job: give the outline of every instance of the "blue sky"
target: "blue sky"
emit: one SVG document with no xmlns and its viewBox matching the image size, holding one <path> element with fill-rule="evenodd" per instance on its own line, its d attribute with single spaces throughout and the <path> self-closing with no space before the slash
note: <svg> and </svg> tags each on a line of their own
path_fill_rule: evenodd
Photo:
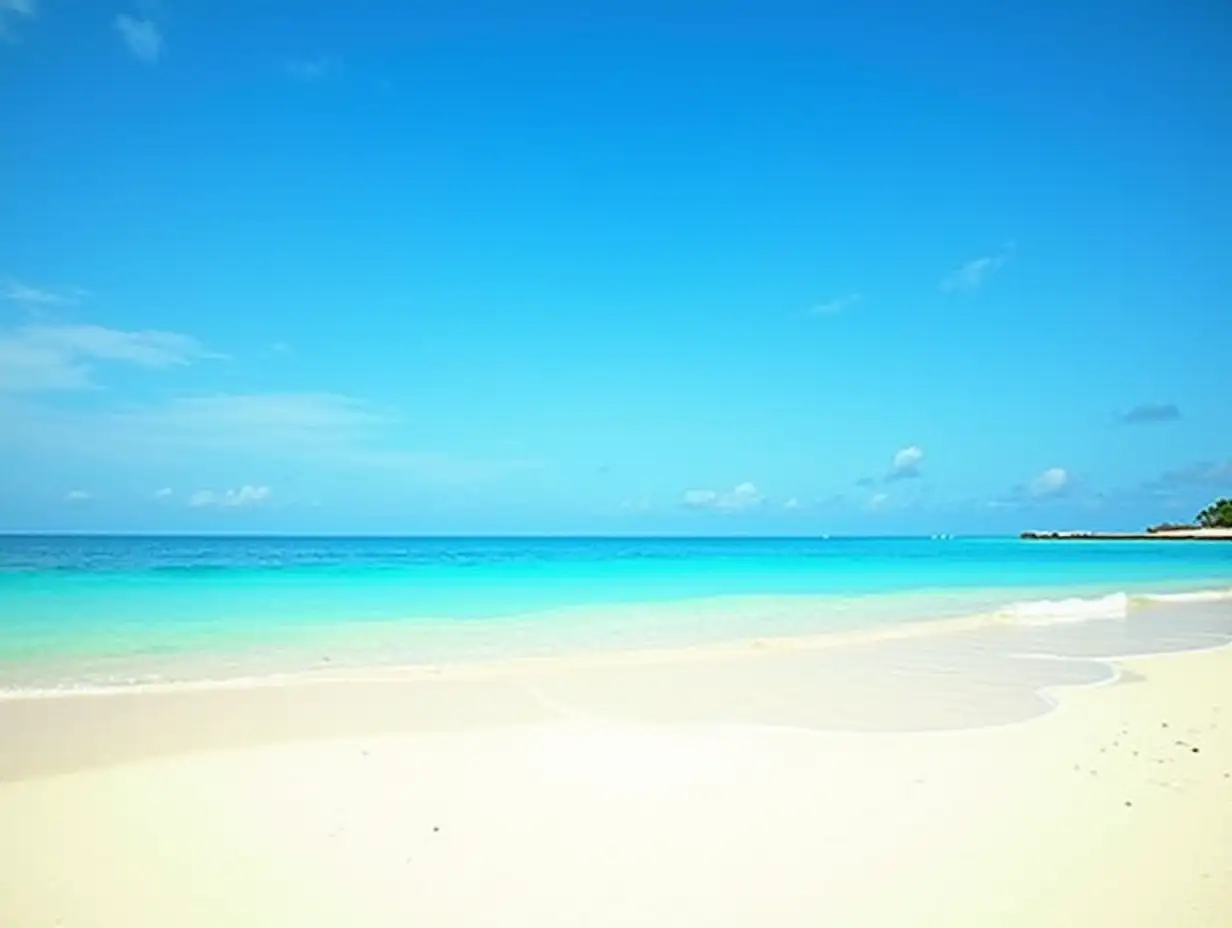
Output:
<svg viewBox="0 0 1232 928">
<path fill-rule="evenodd" d="M 636 533 L 1003 532 L 1033 527 L 1127 527 L 1188 516 L 1232 484 L 1232 403 L 1228 400 L 1232 222 L 1232 16 L 1224 4 L 1041 3 L 1003 8 L 971 3 L 457 3 L 0 0 L 0 530 Z"/>
</svg>

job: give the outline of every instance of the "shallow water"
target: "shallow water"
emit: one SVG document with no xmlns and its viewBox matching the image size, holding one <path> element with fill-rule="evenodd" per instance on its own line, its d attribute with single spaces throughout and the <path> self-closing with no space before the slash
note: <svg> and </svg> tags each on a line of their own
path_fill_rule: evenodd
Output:
<svg viewBox="0 0 1232 928">
<path fill-rule="evenodd" d="M 481 539 L 0 537 L 0 686 L 9 691 L 245 677 L 343 667 L 458 662 L 602 650 L 688 646 L 736 639 L 846 633 L 963 616 L 985 616 L 989 624 L 1034 626 L 1098 616 L 1106 602 L 1038 606 L 1040 600 L 1232 587 L 1232 544 L 1167 542 L 1027 542 L 1011 539 Z M 1102 647 L 1153 647 L 1168 636 L 1133 619 L 1113 630 L 1049 632 L 1077 646 Z M 1179 627 L 1166 633 L 1180 640 L 1191 633 Z M 1112 612 L 1137 614 L 1113 603 Z"/>
</svg>

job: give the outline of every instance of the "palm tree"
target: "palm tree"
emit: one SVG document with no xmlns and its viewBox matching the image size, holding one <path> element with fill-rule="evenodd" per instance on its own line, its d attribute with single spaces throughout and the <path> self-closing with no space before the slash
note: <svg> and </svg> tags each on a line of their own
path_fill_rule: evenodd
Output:
<svg viewBox="0 0 1232 928">
<path fill-rule="evenodd" d="M 1232 499 L 1222 498 L 1213 503 L 1196 516 L 1198 524 L 1204 528 L 1232 528 Z"/>
</svg>

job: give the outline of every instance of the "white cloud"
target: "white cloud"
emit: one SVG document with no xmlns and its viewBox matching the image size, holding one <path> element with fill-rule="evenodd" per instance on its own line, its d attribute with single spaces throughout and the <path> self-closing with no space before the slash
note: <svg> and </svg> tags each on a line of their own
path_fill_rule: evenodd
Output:
<svg viewBox="0 0 1232 928">
<path fill-rule="evenodd" d="M 980 257 L 967 262 L 947 275 L 941 282 L 941 289 L 946 292 L 973 291 L 978 289 L 1008 262 L 1013 253 L 1014 247 L 1011 243 L 995 254 Z"/>
<path fill-rule="evenodd" d="M 12 23 L 20 19 L 34 19 L 37 13 L 37 0 L 0 0 L 0 39 L 13 39 Z"/>
<path fill-rule="evenodd" d="M 155 23 L 148 19 L 140 19 L 121 13 L 114 20 L 114 26 L 124 43 L 136 58 L 147 63 L 155 63 L 161 55 L 163 44 L 163 38 L 161 32 Z"/>
<path fill-rule="evenodd" d="M 173 495 L 173 490 L 170 488 L 162 488 L 154 492 L 153 496 L 157 500 L 165 500 L 170 499 Z"/>
<path fill-rule="evenodd" d="M 87 491 L 79 489 L 75 489 L 68 492 L 65 498 L 67 502 L 74 503 L 85 502 L 92 499 L 92 494 Z"/>
<path fill-rule="evenodd" d="M 237 490 L 229 490 L 222 496 L 221 505 L 229 507 L 236 507 L 259 503 L 269 498 L 270 494 L 269 488 L 265 486 L 256 486 L 246 485 Z"/>
<path fill-rule="evenodd" d="M 1094 497 L 1062 467 L 1051 467 L 1039 473 L 1024 484 L 1017 485 L 1004 497 L 987 501 L 985 505 L 993 509 L 1023 509 L 1039 503 L 1062 498 L 1088 504 L 1092 503 Z"/>
<path fill-rule="evenodd" d="M 840 314 L 845 311 L 852 308 L 862 300 L 862 296 L 857 293 L 852 293 L 812 306 L 807 313 L 812 316 L 831 316 Z"/>
<path fill-rule="evenodd" d="M 89 368 L 75 358 L 23 338 L 0 336 L 0 392 L 27 392 L 86 389 L 90 386 Z"/>
<path fill-rule="evenodd" d="M 686 491 L 682 498 L 682 504 L 689 508 L 712 509 L 727 511 L 738 511 L 758 506 L 764 502 L 764 498 L 752 482 L 742 482 L 729 491 L 718 491 L 707 489 L 695 489 Z"/>
<path fill-rule="evenodd" d="M 186 504 L 192 508 L 238 508 L 260 504 L 268 499 L 271 494 L 267 486 L 246 485 L 239 488 L 217 491 L 206 489 L 196 491 L 189 496 Z"/>
<path fill-rule="evenodd" d="M 870 498 L 869 503 L 870 508 L 877 509 L 881 508 L 889 501 L 889 494 L 882 492 L 880 492 L 875 494 Z"/>
<path fill-rule="evenodd" d="M 110 329 L 96 325 L 75 324 L 71 325 L 43 325 L 29 326 L 19 331 L 20 335 L 30 341 L 67 354 L 107 361 L 125 362 L 152 368 L 163 368 L 187 364 L 207 354 L 196 340 L 184 334 L 152 330 L 126 331 Z"/>
<path fill-rule="evenodd" d="M 913 445 L 901 449 L 894 455 L 889 472 L 886 477 L 886 481 L 894 481 L 921 477 L 920 467 L 925 455 L 921 448 Z"/>
<path fill-rule="evenodd" d="M 29 285 L 14 279 L 10 279 L 5 282 L 2 295 L 5 300 L 23 305 L 28 308 L 35 309 L 56 306 L 69 306 L 76 305 L 88 294 L 79 288 L 60 291 Z"/>
<path fill-rule="evenodd" d="M 1064 493 L 1070 483 L 1070 478 L 1065 468 L 1053 467 L 1042 472 L 1032 479 L 1027 487 L 1027 491 L 1030 496 L 1037 499 L 1044 499 L 1054 497 Z"/>
<path fill-rule="evenodd" d="M 787 510 L 796 510 L 802 507 L 798 498 L 792 497 L 785 501 L 782 507 Z"/>
<path fill-rule="evenodd" d="M 158 406 L 112 413 L 109 417 L 112 427 L 136 434 L 156 434 L 160 441 L 189 445 L 302 447 L 306 446 L 349 445 L 391 422 L 393 417 L 376 410 L 361 400 L 342 395 L 326 393 L 287 393 L 283 394 L 226 394 L 176 398 Z"/>
<path fill-rule="evenodd" d="M 193 508 L 202 508 L 215 505 L 216 499 L 216 495 L 214 491 L 210 490 L 199 490 L 192 493 L 188 498 L 187 505 Z"/>
<path fill-rule="evenodd" d="M 73 324 L 37 324 L 0 332 L 0 392 L 28 392 L 89 389 L 92 385 L 92 367 L 99 362 L 124 363 L 154 369 L 185 365 L 202 358 L 213 357 L 193 338 L 177 333 L 150 330 L 140 331 L 122 331 L 95 325 Z"/>
</svg>

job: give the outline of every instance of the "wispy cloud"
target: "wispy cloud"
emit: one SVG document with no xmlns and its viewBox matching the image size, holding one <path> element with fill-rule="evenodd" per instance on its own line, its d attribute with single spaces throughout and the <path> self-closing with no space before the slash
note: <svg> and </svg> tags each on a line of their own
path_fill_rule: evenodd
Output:
<svg viewBox="0 0 1232 928">
<path fill-rule="evenodd" d="M 1146 486 L 1159 490 L 1173 490 L 1196 487 L 1204 487 L 1215 488 L 1232 487 L 1232 459 L 1220 462 L 1199 462 L 1166 472 Z"/>
<path fill-rule="evenodd" d="M 19 332 L 22 338 L 66 354 L 108 361 L 124 362 L 151 368 L 162 368 L 185 365 L 199 358 L 210 356 L 195 338 L 182 334 L 155 330 L 125 331 L 85 324 L 27 326 Z"/>
<path fill-rule="evenodd" d="M 283 62 L 283 70 L 292 79 L 306 83 L 312 83 L 340 75 L 342 71 L 342 63 L 337 59 L 329 57 L 318 57 L 305 59 L 288 59 Z"/>
<path fill-rule="evenodd" d="M 743 482 L 730 490 L 724 491 L 708 489 L 695 489 L 686 491 L 682 498 L 682 505 L 688 508 L 701 509 L 712 509 L 726 511 L 740 511 L 760 506 L 764 501 L 764 497 L 752 482 Z"/>
<path fill-rule="evenodd" d="M 942 291 L 949 292 L 974 291 L 980 288 L 1007 263 L 1012 256 L 1015 246 L 1011 242 L 996 253 L 976 258 L 965 263 L 944 277 L 940 285 Z"/>
<path fill-rule="evenodd" d="M 895 454 L 885 478 L 886 482 L 891 482 L 922 477 L 920 467 L 925 456 L 921 448 L 913 445 L 901 449 Z"/>
<path fill-rule="evenodd" d="M 133 55 L 141 61 L 151 64 L 156 63 L 161 56 L 164 42 L 160 29 L 152 20 L 135 17 L 125 14 L 115 16 L 113 23 L 121 39 Z"/>
<path fill-rule="evenodd" d="M 173 490 L 167 486 L 159 489 L 153 493 L 153 498 L 160 501 L 170 500 L 174 494 Z"/>
<path fill-rule="evenodd" d="M 1201 461 L 1175 468 L 1135 485 L 1114 489 L 1102 495 L 1105 500 L 1118 505 L 1145 505 L 1158 506 L 1181 512 L 1191 509 L 1186 519 L 1208 502 L 1213 495 L 1223 495 L 1232 490 L 1232 459 L 1221 461 Z"/>
<path fill-rule="evenodd" d="M 18 304 L 30 309 L 73 306 L 81 302 L 87 295 L 86 291 L 77 288 L 66 290 L 57 290 L 32 286 L 10 278 L 4 284 L 0 295 L 4 300 Z"/>
<path fill-rule="evenodd" d="M 799 499 L 794 497 L 788 499 L 783 503 L 783 507 L 785 510 L 792 511 L 800 509 L 803 505 Z"/>
<path fill-rule="evenodd" d="M 884 508 L 890 498 L 888 493 L 880 492 L 872 495 L 869 501 L 869 508 L 874 509 L 879 509 Z"/>
<path fill-rule="evenodd" d="M 838 315 L 853 308 L 861 302 L 863 298 L 859 293 L 852 293 L 811 306 L 806 314 L 815 317 L 824 317 Z"/>
<path fill-rule="evenodd" d="M 1143 404 L 1117 414 L 1117 423 L 1124 425 L 1134 425 L 1159 423 L 1179 420 L 1182 416 L 1179 407 L 1171 402 L 1163 404 Z"/>
<path fill-rule="evenodd" d="M 37 14 L 37 0 L 0 0 L 0 39 L 11 41 L 16 37 L 13 24 L 19 20 L 27 20 L 35 18 Z"/>
<path fill-rule="evenodd" d="M 179 397 L 153 403 L 87 410 L 65 408 L 57 404 L 15 397 L 6 400 L 0 391 L 0 436 L 46 455 L 103 456 L 121 464 L 138 460 L 176 468 L 204 453 L 222 459 L 278 461 L 278 466 L 317 467 L 356 474 L 380 473 L 392 479 L 403 479 L 420 485 L 473 486 L 543 467 L 536 459 L 465 455 L 432 449 L 407 448 L 402 443 L 402 421 L 395 412 L 349 396 L 329 393 L 229 394 Z"/>
<path fill-rule="evenodd" d="M 136 401 L 125 391 L 95 391 L 88 404 L 64 402 L 52 392 L 99 390 L 112 368 L 165 369 L 216 357 L 194 338 L 176 333 L 123 331 L 96 326 L 42 325 L 0 330 L 0 433 L 9 447 L 22 448 L 28 457 L 90 459 L 121 467 L 156 467 L 166 473 L 177 472 L 202 457 L 243 466 L 257 460 L 279 468 L 308 468 L 413 487 L 470 487 L 491 483 L 544 467 L 538 459 L 410 446 L 405 424 L 397 411 L 348 395 L 329 393 L 233 393 L 173 396 L 162 400 Z M 175 496 L 186 501 L 187 489 Z"/>
<path fill-rule="evenodd" d="M 392 415 L 376 409 L 364 401 L 344 395 L 327 393 L 274 393 L 270 394 L 226 394 L 178 397 L 155 406 L 116 411 L 108 416 L 109 425 L 114 429 L 131 434 L 155 434 L 161 442 L 193 446 L 204 444 L 214 447 L 238 446 L 242 447 L 265 446 L 301 451 L 311 447 L 334 447 L 361 443 L 393 420 Z"/>
<path fill-rule="evenodd" d="M 85 324 L 35 324 L 0 332 L 0 392 L 33 392 L 87 389 L 94 386 L 92 372 L 99 363 L 119 363 L 154 369 L 186 365 L 203 358 L 214 357 L 195 339 L 183 334 L 153 330 L 126 331 Z"/>
<path fill-rule="evenodd" d="M 1026 492 L 1033 499 L 1046 499 L 1058 497 L 1067 492 L 1071 486 L 1071 478 L 1066 469 L 1059 467 L 1051 467 L 1037 475 L 1027 484 Z"/>
<path fill-rule="evenodd" d="M 219 491 L 204 489 L 191 493 L 186 504 L 191 508 L 241 508 L 257 505 L 269 499 L 271 492 L 267 486 L 246 485 L 238 488 Z"/>
<path fill-rule="evenodd" d="M 987 501 L 984 505 L 993 509 L 1023 509 L 1061 499 L 1090 506 L 1102 500 L 1102 496 L 1082 487 L 1079 481 L 1064 467 L 1052 467 L 1044 470 L 1025 482 L 1014 486 L 1005 496 Z"/>
<path fill-rule="evenodd" d="M 80 489 L 73 489 L 66 494 L 65 500 L 70 503 L 80 503 L 88 501 L 92 499 L 92 494 L 87 491 Z"/>
</svg>

